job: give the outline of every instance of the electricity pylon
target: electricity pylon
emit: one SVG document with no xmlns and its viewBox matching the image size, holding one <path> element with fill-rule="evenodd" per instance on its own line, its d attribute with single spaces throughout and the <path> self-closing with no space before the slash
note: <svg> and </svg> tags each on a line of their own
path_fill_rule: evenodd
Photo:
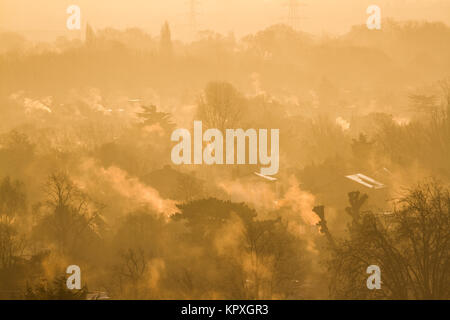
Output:
<svg viewBox="0 0 450 320">
<path fill-rule="evenodd" d="M 294 29 L 298 29 L 299 19 L 300 21 L 299 12 L 299 6 L 305 6 L 297 0 L 288 0 L 288 8 L 287 25 Z"/>
<path fill-rule="evenodd" d="M 189 23 L 189 28 L 192 35 L 195 36 L 197 32 L 198 25 L 198 21 L 197 20 L 199 0 L 189 0 L 189 11 L 188 15 Z"/>
</svg>

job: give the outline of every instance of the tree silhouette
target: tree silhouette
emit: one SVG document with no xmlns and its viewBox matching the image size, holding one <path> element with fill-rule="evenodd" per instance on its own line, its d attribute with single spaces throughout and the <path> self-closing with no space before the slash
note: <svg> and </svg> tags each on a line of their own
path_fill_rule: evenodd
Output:
<svg viewBox="0 0 450 320">
<path fill-rule="evenodd" d="M 26 195 L 24 191 L 24 184 L 19 181 L 11 181 L 10 177 L 5 177 L 0 184 L 0 221 L 6 220 L 4 222 L 9 223 L 17 214 L 21 214 L 25 213 L 26 209 Z"/>
<path fill-rule="evenodd" d="M 98 232 L 103 228 L 104 222 L 101 216 L 102 205 L 94 202 L 85 194 L 72 182 L 67 174 L 61 172 L 50 175 L 45 187 L 46 195 L 47 193 L 46 206 L 48 212 L 42 219 L 34 232 L 43 232 L 48 240 L 54 241 L 60 252 L 66 254 L 71 253 L 73 249 L 83 241 L 90 239 L 94 239 L 99 236 Z"/>
<path fill-rule="evenodd" d="M 331 293 L 335 298 L 354 299 L 368 299 L 377 298 L 400 299 L 449 299 L 450 291 L 448 284 L 450 280 L 450 191 L 433 181 L 418 186 L 398 201 L 397 206 L 391 214 L 367 212 L 361 212 L 361 208 L 367 199 L 366 195 L 361 196 L 358 192 L 350 193 L 349 198 L 351 206 L 346 209 L 347 213 L 352 217 L 352 223 L 349 227 L 349 234 L 347 239 L 339 241 L 336 246 L 332 246 L 332 257 L 327 265 L 332 273 Z M 381 269 L 382 286 L 381 290 L 367 290 L 366 285 L 366 268 L 371 265 L 378 265 Z M 324 218 L 319 216 L 323 222 Z"/>
<path fill-rule="evenodd" d="M 141 126 L 146 126 L 159 125 L 167 132 L 171 133 L 175 126 L 171 118 L 171 114 L 159 111 L 157 111 L 157 108 L 154 104 L 149 106 L 142 106 L 142 111 L 137 114 L 141 121 Z"/>
<path fill-rule="evenodd" d="M 163 57 L 167 58 L 171 58 L 173 54 L 173 47 L 170 28 L 168 22 L 166 21 L 162 27 L 161 29 L 160 36 L 160 52 L 162 56 Z"/>
<path fill-rule="evenodd" d="M 303 293 L 301 288 L 305 281 L 304 273 L 308 268 L 305 251 L 305 243 L 292 235 L 287 229 L 287 225 L 280 219 L 258 220 L 256 212 L 242 203 L 235 203 L 212 198 L 193 201 L 179 205 L 180 213 L 172 217 L 176 221 L 183 222 L 188 229 L 184 237 L 187 244 L 196 247 L 201 247 L 205 255 L 197 258 L 202 260 L 201 268 L 207 265 L 209 270 L 208 274 L 217 269 L 228 280 L 203 275 L 200 269 L 193 264 L 190 271 L 185 269 L 178 275 L 179 281 L 197 290 L 216 290 L 221 292 L 223 296 L 232 299 L 270 299 L 275 297 L 296 298 L 302 297 Z M 232 246 L 226 250 L 217 250 L 217 246 L 221 246 L 221 240 L 216 237 L 224 233 L 231 238 L 230 243 L 226 239 L 224 245 Z M 202 282 L 204 287 L 198 287 Z"/>
<path fill-rule="evenodd" d="M 46 280 L 42 280 L 33 286 L 28 283 L 24 295 L 26 300 L 86 300 L 88 292 L 87 286 L 85 286 L 79 290 L 76 289 L 72 290 L 68 289 L 66 285 L 66 275 L 56 277 L 50 282 Z"/>
<path fill-rule="evenodd" d="M 243 110 L 243 106 L 244 100 L 235 88 L 230 83 L 222 82 L 211 82 L 205 88 L 203 96 L 200 97 L 198 107 L 198 116 L 203 121 L 203 125 L 208 128 L 217 128 L 223 131 L 226 129 L 233 129 L 237 125 Z"/>
</svg>

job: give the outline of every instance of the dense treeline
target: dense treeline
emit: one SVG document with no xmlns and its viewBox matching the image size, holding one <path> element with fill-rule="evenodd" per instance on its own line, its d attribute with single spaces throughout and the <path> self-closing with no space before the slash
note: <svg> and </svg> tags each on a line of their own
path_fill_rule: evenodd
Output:
<svg viewBox="0 0 450 320">
<path fill-rule="evenodd" d="M 203 31 L 193 43 L 172 41 L 168 23 L 157 38 L 138 30 L 86 30 L 86 41 L 61 39 L 49 44 L 32 44 L 14 34 L 0 34 L 0 279 L 0 298 L 55 299 L 85 299 L 100 291 L 115 299 L 257 299 L 376 298 L 449 299 L 449 279 L 450 81 L 450 29 L 445 24 L 386 21 L 383 30 L 372 32 L 357 25 L 346 36 L 319 38 L 278 25 L 241 39 Z M 280 128 L 280 170 L 275 183 L 256 176 L 258 165 L 200 166 L 175 166 L 171 161 L 171 132 L 176 128 L 192 128 L 193 120 L 202 120 L 206 128 Z M 82 270 L 83 289 L 71 291 L 65 287 L 66 267 L 77 264 Z M 382 267 L 383 290 L 368 291 L 366 268 L 373 264 Z M 362 173 L 383 184 L 379 190 L 346 179 L 346 175 Z"/>
</svg>

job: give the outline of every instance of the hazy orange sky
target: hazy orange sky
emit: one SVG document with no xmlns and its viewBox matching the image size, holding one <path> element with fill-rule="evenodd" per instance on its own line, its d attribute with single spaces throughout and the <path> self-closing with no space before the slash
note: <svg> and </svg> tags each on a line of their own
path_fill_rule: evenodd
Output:
<svg viewBox="0 0 450 320">
<path fill-rule="evenodd" d="M 139 27 L 155 35 L 164 21 L 168 19 L 175 39 L 183 39 L 187 35 L 189 0 L 0 0 L 0 30 L 16 31 L 24 34 L 31 39 L 51 40 L 59 35 L 74 36 L 73 32 L 67 31 L 65 25 L 67 17 L 66 9 L 69 4 L 78 4 L 81 8 L 83 24 L 88 20 L 95 28 L 112 27 L 120 28 Z M 299 7 L 300 13 L 299 29 L 316 34 L 324 32 L 334 34 L 345 32 L 354 24 L 364 24 L 367 18 L 366 9 L 371 3 L 381 6 L 383 17 L 392 17 L 398 20 L 407 20 L 412 19 L 440 21 L 450 24 L 450 0 L 302 0 L 303 6 Z M 274 24 L 285 22 L 288 13 L 287 0 L 199 0 L 197 18 L 200 30 L 209 29 L 224 33 L 233 32 L 238 36 L 254 32 Z"/>
</svg>

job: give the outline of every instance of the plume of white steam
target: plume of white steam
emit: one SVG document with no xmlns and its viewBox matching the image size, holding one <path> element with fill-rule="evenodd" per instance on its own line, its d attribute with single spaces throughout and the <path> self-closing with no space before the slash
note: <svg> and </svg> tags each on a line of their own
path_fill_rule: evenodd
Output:
<svg viewBox="0 0 450 320">
<path fill-rule="evenodd" d="M 252 287 L 256 279 L 259 285 L 257 289 L 257 293 L 258 297 L 268 297 L 273 293 L 266 287 L 273 275 L 274 267 L 274 256 L 262 255 L 255 256 L 255 253 L 247 250 L 243 244 L 246 240 L 245 233 L 245 228 L 242 220 L 237 214 L 232 213 L 230 218 L 218 231 L 214 240 L 214 245 L 219 255 L 226 257 L 231 260 L 235 259 L 237 263 L 241 264 L 246 280 L 246 286 Z"/>
<path fill-rule="evenodd" d="M 164 260 L 160 258 L 154 258 L 149 261 L 148 266 L 146 277 L 147 279 L 147 283 L 146 283 L 151 289 L 156 290 L 159 288 L 160 281 L 162 277 L 165 270 L 166 265 Z"/>
<path fill-rule="evenodd" d="M 312 210 L 315 204 L 315 196 L 309 192 L 301 190 L 299 186 L 299 183 L 295 176 L 289 176 L 289 188 L 281 200 L 277 203 L 279 208 L 286 207 L 291 208 L 294 214 L 299 213 L 303 221 L 308 225 L 314 226 L 319 222 L 319 218 L 317 216 Z"/>
<path fill-rule="evenodd" d="M 245 232 L 243 223 L 239 216 L 233 212 L 230 219 L 217 231 L 216 236 L 214 240 L 214 245 L 219 255 L 229 255 L 236 256 L 240 254 L 242 250 L 242 245 L 241 245 L 244 232 Z"/>
<path fill-rule="evenodd" d="M 27 98 L 24 99 L 24 104 L 25 110 L 28 114 L 29 113 L 33 111 L 43 111 L 45 112 L 52 113 L 52 110 L 48 107 L 38 100 L 34 100 Z"/>
<path fill-rule="evenodd" d="M 102 113 L 106 115 L 111 114 L 112 110 L 110 109 L 105 108 L 102 103 L 103 99 L 99 90 L 94 88 L 90 88 L 89 91 L 88 95 L 83 99 L 86 104 L 94 110 Z"/>
<path fill-rule="evenodd" d="M 92 160 L 87 160 L 82 164 L 81 171 L 84 175 L 77 178 L 80 185 L 95 190 L 100 187 L 103 188 L 102 193 L 106 193 L 111 196 L 118 197 L 128 200 L 131 205 L 139 204 L 140 205 L 145 205 L 152 209 L 159 214 L 166 217 L 173 215 L 178 210 L 175 201 L 168 199 L 163 199 L 160 195 L 158 191 L 151 187 L 144 184 L 136 177 L 131 177 L 128 173 L 121 169 L 113 166 L 106 168 L 99 166 Z M 129 207 L 130 211 L 137 208 Z"/>
<path fill-rule="evenodd" d="M 336 118 L 336 124 L 343 130 L 341 131 L 346 131 L 350 129 L 350 123 L 341 117 L 337 117 L 339 118 Z"/>
<path fill-rule="evenodd" d="M 251 86 L 252 85 L 255 95 L 266 95 L 266 92 L 262 89 L 260 79 L 260 74 L 255 72 L 250 75 Z"/>
<path fill-rule="evenodd" d="M 253 206 L 257 210 L 272 210 L 276 209 L 276 204 L 277 200 L 275 192 L 273 188 L 270 184 L 263 182 L 246 182 L 238 180 L 231 180 L 229 181 L 222 181 L 218 183 L 218 187 L 223 190 L 229 196 L 232 201 L 237 202 L 245 202 Z"/>
<path fill-rule="evenodd" d="M 283 209 L 290 209 L 284 211 L 291 212 L 291 215 L 300 216 L 304 223 L 312 226 L 316 224 L 319 220 L 316 214 L 312 211 L 315 201 L 315 197 L 311 193 L 301 190 L 297 179 L 292 175 L 287 180 L 287 191 L 282 195 L 277 195 L 276 190 L 276 183 L 283 183 L 282 181 L 274 183 L 258 182 L 245 182 L 237 180 L 231 181 L 223 181 L 218 183 L 218 186 L 228 194 L 232 201 L 241 202 L 246 202 L 252 206 L 257 210 L 267 210 L 269 211 Z"/>
<path fill-rule="evenodd" d="M 23 105 L 26 113 L 29 113 L 37 111 L 42 111 L 48 113 L 52 113 L 52 110 L 47 106 L 50 105 L 52 101 L 52 97 L 47 97 L 41 100 L 37 100 L 30 98 L 25 97 L 24 94 L 25 95 L 24 91 L 21 91 L 14 93 L 9 96 L 10 99 L 18 103 Z"/>
<path fill-rule="evenodd" d="M 136 178 L 131 177 L 124 171 L 116 167 L 111 167 L 107 169 L 101 168 L 99 174 L 108 180 L 113 188 L 123 196 L 136 200 L 137 202 L 144 203 L 149 205 L 158 212 L 169 215 L 173 214 L 177 209 L 174 201 L 162 199 L 158 191 L 142 183 Z"/>
<path fill-rule="evenodd" d="M 411 120 L 409 118 L 403 117 L 395 117 L 394 116 L 393 121 L 396 123 L 400 126 L 406 126 L 410 124 Z"/>
</svg>

